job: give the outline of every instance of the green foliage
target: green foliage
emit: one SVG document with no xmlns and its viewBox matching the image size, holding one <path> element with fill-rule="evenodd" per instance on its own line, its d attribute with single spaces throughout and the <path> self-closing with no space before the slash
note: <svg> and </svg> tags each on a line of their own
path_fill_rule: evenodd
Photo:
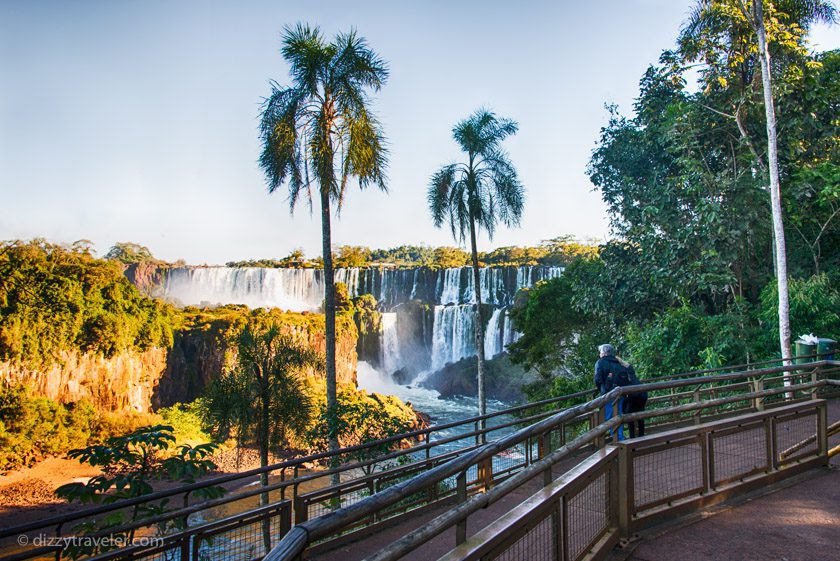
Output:
<svg viewBox="0 0 840 561">
<path fill-rule="evenodd" d="M 480 109 L 461 122 L 457 123 L 453 129 L 453 137 L 467 157 L 467 162 L 447 165 L 433 174 L 428 188 L 427 199 L 434 223 L 437 228 L 448 222 L 454 239 L 464 242 L 471 235 L 472 253 L 476 253 L 474 237 L 477 228 L 483 228 L 492 240 L 498 220 L 508 226 L 518 226 L 524 204 L 524 188 L 520 182 L 516 171 L 506 152 L 500 147 L 504 139 L 516 133 L 519 125 L 510 119 L 500 118 L 486 109 Z"/>
<path fill-rule="evenodd" d="M 554 279 L 538 282 L 532 289 L 524 289 L 517 297 L 517 305 L 512 308 L 510 313 L 515 329 L 524 334 L 521 338 L 508 346 L 512 362 L 523 365 L 527 369 L 534 369 L 545 377 L 550 377 L 553 371 L 564 366 L 569 355 L 574 352 L 577 346 L 576 335 L 583 327 L 583 315 L 572 305 L 572 278 L 565 275 Z"/>
<path fill-rule="evenodd" d="M 589 390 L 593 390 L 592 381 L 589 376 L 581 375 L 556 375 L 534 382 L 523 387 L 523 390 L 529 401 L 534 402 L 546 399 L 568 395 Z M 587 402 L 591 397 L 591 393 L 574 398 L 565 399 L 546 408 L 552 410 L 565 408 Z"/>
<path fill-rule="evenodd" d="M 840 291 L 836 280 L 824 274 L 801 280 L 792 280 L 789 285 L 790 313 L 791 332 L 794 337 L 812 333 L 819 337 L 840 340 Z M 772 348 L 777 343 L 779 335 L 776 304 L 778 292 L 775 283 L 769 283 L 761 293 L 760 304 L 757 314 L 763 348 Z"/>
<path fill-rule="evenodd" d="M 337 314 L 352 315 L 355 310 L 353 301 L 349 294 L 349 290 L 345 283 L 336 282 L 334 286 L 335 294 L 335 308 Z"/>
<path fill-rule="evenodd" d="M 238 337 L 236 367 L 210 384 L 206 391 L 203 408 L 204 422 L 215 436 L 222 439 L 235 438 L 240 446 L 256 445 L 260 450 L 262 463 L 266 466 L 269 451 L 278 451 L 287 445 L 294 436 L 302 433 L 309 423 L 313 408 L 311 400 L 305 390 L 302 378 L 296 374 L 300 369 L 317 364 L 320 360 L 317 354 L 300 342 L 300 338 L 282 331 L 279 324 L 264 325 L 249 323 Z"/>
<path fill-rule="evenodd" d="M 351 246 L 345 245 L 338 248 L 337 254 L 334 254 L 334 267 L 339 268 L 345 268 L 364 267 L 370 262 L 371 252 L 370 248 L 359 246 Z"/>
<path fill-rule="evenodd" d="M 25 386 L 0 382 L 0 472 L 31 465 L 46 456 L 62 454 L 73 448 L 84 446 L 91 442 L 96 442 L 122 431 L 133 429 L 138 424 L 153 419 L 154 415 L 130 414 L 116 414 L 97 412 L 92 405 L 84 401 L 66 404 L 58 403 L 45 397 L 33 396 Z"/>
<path fill-rule="evenodd" d="M 164 424 L 172 427 L 176 438 L 175 445 L 189 444 L 193 445 L 211 440 L 211 435 L 204 429 L 203 414 L 206 406 L 201 398 L 191 403 L 177 403 L 170 407 L 165 407 L 157 410 Z"/>
<path fill-rule="evenodd" d="M 340 246 L 334 254 L 333 260 L 335 268 L 356 267 L 360 268 L 375 267 L 417 268 L 422 267 L 432 269 L 464 267 L 471 265 L 470 253 L 461 248 L 444 246 L 436 247 L 405 245 L 388 249 L 372 249 L 362 246 Z M 570 236 L 559 236 L 534 247 L 511 246 L 498 248 L 489 252 L 479 252 L 478 256 L 481 266 L 517 266 L 532 265 L 563 266 L 578 258 L 598 256 L 598 245 L 590 241 L 578 241 Z M 320 258 L 310 260 L 305 258 L 301 250 L 295 250 L 287 258 L 238 261 L 225 263 L 230 267 L 301 268 L 321 268 L 322 264 Z"/>
<path fill-rule="evenodd" d="M 622 313 L 614 307 L 623 288 L 626 292 L 628 287 L 609 285 L 616 280 L 606 273 L 604 263 L 600 258 L 581 258 L 572 260 L 561 277 L 538 283 L 530 289 L 521 291 L 510 314 L 515 329 L 523 334 L 519 340 L 508 346 L 513 362 L 537 371 L 545 382 L 553 380 L 559 375 L 574 378 L 588 374 L 597 358 L 596 346 L 608 341 L 619 347 L 623 345 Z M 612 298 L 605 298 L 601 290 L 612 290 Z"/>
<path fill-rule="evenodd" d="M 343 447 L 347 447 L 383 439 L 412 430 L 416 422 L 415 412 L 397 397 L 378 394 L 368 394 L 350 386 L 344 386 L 339 389 L 336 417 L 339 444 Z M 328 431 L 326 401 L 322 395 L 317 395 L 315 422 L 306 433 L 306 441 L 310 447 L 319 450 L 326 450 Z M 361 461 L 375 458 L 399 447 L 399 442 L 375 446 L 352 454 L 352 460 Z"/>
<path fill-rule="evenodd" d="M 756 347 L 754 326 L 750 322 L 747 305 L 741 302 L 725 313 L 711 316 L 698 307 L 686 304 L 666 310 L 642 327 L 630 326 L 627 334 L 629 354 L 639 375 L 651 377 L 749 362 L 754 356 L 750 350 Z"/>
<path fill-rule="evenodd" d="M 86 403 L 81 403 L 65 406 L 45 398 L 31 396 L 25 386 L 4 384 L 0 385 L 0 471 L 4 471 L 22 466 L 28 466 L 44 456 L 57 454 L 87 443 L 94 429 L 96 416 L 92 407 Z"/>
<path fill-rule="evenodd" d="M 250 267 L 273 268 L 318 268 L 322 266 L 320 259 L 316 260 L 307 260 L 302 249 L 298 248 L 291 251 L 289 255 L 281 259 L 265 259 L 227 262 L 225 266 L 232 267 Z"/>
<path fill-rule="evenodd" d="M 147 247 L 131 242 L 118 242 L 108 250 L 104 259 L 116 261 L 125 264 L 130 264 L 152 262 L 158 262 Z"/>
<path fill-rule="evenodd" d="M 548 376 L 553 369 L 586 380 L 597 356 L 596 343 L 613 342 L 646 377 L 775 357 L 778 344 L 777 298 L 766 195 L 765 126 L 754 33 L 750 21 L 733 0 L 716 0 L 698 3 L 682 32 L 679 53 L 665 52 L 658 64 L 645 71 L 632 117 L 622 117 L 613 106 L 587 171 L 608 206 L 614 239 L 583 259 L 572 259 L 564 273 L 565 280 L 542 284 L 523 294 L 511 316 L 524 337 L 512 347 L 512 357 Z M 808 54 L 803 41 L 809 23 L 836 17 L 826 2 L 765 4 L 779 118 L 779 152 L 786 216 L 789 262 L 794 276 L 807 277 L 824 269 L 835 275 L 840 258 L 840 197 L 836 162 L 840 154 L 840 122 L 836 119 L 840 88 L 840 52 Z M 791 319 L 794 333 L 813 332 L 836 339 L 838 300 L 828 276 L 791 281 Z M 692 92 L 686 88 L 690 62 L 701 61 L 700 90 Z"/>
<path fill-rule="evenodd" d="M 381 331 L 381 313 L 376 310 L 377 303 L 375 298 L 369 294 L 365 294 L 353 299 L 354 313 L 354 319 L 360 336 L 379 334 Z"/>
<path fill-rule="evenodd" d="M 33 368 L 59 361 L 62 352 L 70 350 L 97 352 L 107 357 L 126 351 L 171 346 L 173 337 L 173 310 L 170 306 L 142 295 L 122 274 L 122 267 L 116 262 L 93 258 L 88 251 L 49 244 L 40 239 L 29 242 L 13 241 L 0 244 L 0 360 L 20 361 Z"/>
<path fill-rule="evenodd" d="M 208 457 L 217 449 L 216 444 L 182 445 L 171 454 L 169 450 L 176 441 L 173 426 L 155 425 L 140 428 L 126 435 L 108 438 L 105 443 L 71 451 L 68 456 L 102 469 L 102 474 L 91 478 L 85 483 L 76 482 L 60 486 L 56 491 L 57 496 L 71 502 L 106 504 L 153 493 L 153 480 L 166 479 L 189 485 L 217 467 Z M 86 534 L 96 534 L 132 522 L 161 515 L 175 508 L 168 505 L 168 498 L 161 501 L 141 504 L 128 511 L 111 512 L 101 520 L 88 520 L 76 529 Z M 64 552 L 71 558 L 94 555 L 113 549 L 116 545 L 74 546 Z M 225 492 L 222 487 L 207 487 L 193 491 L 196 497 L 218 498 Z M 156 524 L 160 536 L 172 529 L 180 529 L 183 525 L 182 518 Z M 130 540 L 134 537 L 134 530 L 117 532 L 113 535 Z"/>
</svg>

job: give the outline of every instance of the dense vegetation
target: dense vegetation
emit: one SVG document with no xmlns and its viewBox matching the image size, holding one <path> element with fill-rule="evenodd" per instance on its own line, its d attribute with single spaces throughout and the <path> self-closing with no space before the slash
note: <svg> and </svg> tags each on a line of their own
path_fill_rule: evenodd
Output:
<svg viewBox="0 0 840 561">
<path fill-rule="evenodd" d="M 339 246 L 334 252 L 334 266 L 338 268 L 385 266 L 403 268 L 423 267 L 432 269 L 470 266 L 470 253 L 460 248 L 405 245 L 389 249 L 372 249 L 362 246 Z M 531 247 L 513 246 L 502 247 L 486 252 L 478 252 L 479 266 L 514 266 L 533 265 L 562 266 L 579 257 L 597 255 L 598 248 L 596 243 L 589 241 L 577 241 L 571 236 L 560 236 Z M 232 261 L 225 264 L 230 267 L 307 268 L 322 268 L 321 258 L 307 259 L 300 249 L 291 252 L 289 256 L 281 259 L 272 259 Z"/>
<path fill-rule="evenodd" d="M 570 264 L 562 278 L 542 283 L 521 296 L 513 320 L 524 335 L 512 348 L 513 359 L 540 371 L 552 383 L 533 386 L 533 398 L 589 387 L 597 343 L 614 342 L 644 377 L 778 357 L 778 318 L 769 202 L 761 160 L 764 113 L 760 81 L 722 76 L 733 68 L 704 67 L 699 91 L 688 87 L 689 63 L 683 52 L 668 52 L 642 76 L 633 116 L 622 116 L 617 107 L 609 106 L 610 118 L 590 161 L 589 174 L 608 206 L 614 239 L 601 246 L 598 256 L 583 257 Z M 840 51 L 810 54 L 778 52 L 776 104 L 780 122 L 779 149 L 790 277 L 791 325 L 794 337 L 810 331 L 821 337 L 839 338 L 840 222 Z M 738 68 L 755 78 L 755 60 Z M 551 376 L 559 371 L 573 374 L 572 378 Z"/>
<path fill-rule="evenodd" d="M 0 361 L 18 362 L 35 371 L 44 371 L 70 353 L 89 353 L 108 358 L 127 351 L 141 351 L 154 346 L 172 349 L 176 339 L 190 338 L 192 355 L 182 359 L 207 362 L 218 359 L 218 369 L 232 373 L 221 381 L 235 380 L 237 389 L 259 386 L 251 370 L 236 369 L 243 333 L 280 329 L 285 337 L 292 337 L 307 355 L 316 345 L 323 345 L 324 315 L 273 310 L 252 310 L 239 304 L 210 308 L 187 307 L 179 309 L 141 294 L 123 275 L 124 258 L 141 256 L 148 262 L 157 262 L 144 247 L 123 243 L 109 251 L 110 259 L 93 258 L 89 244 L 79 243 L 67 247 L 36 241 L 3 243 L 0 256 Z M 213 435 L 224 438 L 232 436 L 238 445 L 249 446 L 255 443 L 253 427 L 234 432 L 218 421 L 219 408 L 213 393 L 192 403 L 178 404 L 147 414 L 99 411 L 89 402 L 61 403 L 32 393 L 26 386 L 0 380 L 0 472 L 33 463 L 42 458 L 100 443 L 145 425 L 162 424 L 174 427 L 178 445 L 206 443 Z M 310 364 L 300 384 L 296 378 L 284 377 L 286 386 L 302 387 L 303 394 L 286 395 L 285 419 L 271 435 L 271 452 L 290 447 L 305 451 L 319 451 L 325 447 L 325 391 L 314 375 L 322 375 L 323 364 Z M 356 443 L 407 429 L 416 422 L 412 410 L 397 400 L 372 398 L 348 385 L 339 389 L 339 406 L 345 418 L 340 425 L 339 440 L 344 443 Z M 380 318 L 375 301 L 369 294 L 351 300 L 344 285 L 336 284 L 337 333 L 344 346 L 356 341 L 357 325 L 372 341 L 378 333 Z M 206 374 L 198 364 L 184 364 L 185 377 L 196 382 Z M 242 391 L 238 403 L 253 405 L 260 400 Z M 188 383 L 184 379 L 168 383 Z"/>
<path fill-rule="evenodd" d="M 61 352 L 72 349 L 99 353 L 107 357 L 126 351 L 171 346 L 176 319 L 172 307 L 144 296 L 122 275 L 122 266 L 114 261 L 94 258 L 85 244 L 63 247 L 39 240 L 29 242 L 13 241 L 0 243 L 0 361 L 19 361 L 35 368 L 59 360 Z"/>
</svg>

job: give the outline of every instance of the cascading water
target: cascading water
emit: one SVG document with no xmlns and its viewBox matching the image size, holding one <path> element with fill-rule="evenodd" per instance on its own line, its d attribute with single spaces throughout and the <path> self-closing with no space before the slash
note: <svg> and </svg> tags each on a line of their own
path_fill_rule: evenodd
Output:
<svg viewBox="0 0 840 561">
<path fill-rule="evenodd" d="M 378 309 L 383 312 L 379 362 L 385 372 L 392 374 L 400 369 L 410 378 L 421 372 L 438 370 L 447 364 L 475 355 L 474 328 L 476 319 L 474 278 L 472 267 L 437 269 L 372 268 L 335 269 L 335 280 L 345 284 L 351 297 L 371 293 L 377 301 Z M 245 304 L 251 307 L 274 307 L 294 311 L 318 311 L 322 304 L 324 291 L 323 272 L 316 269 L 296 269 L 196 267 L 172 269 L 168 274 L 164 292 L 166 297 L 186 305 Z M 505 346 L 518 338 L 506 311 L 512 304 L 517 291 L 531 286 L 538 281 L 559 276 L 563 272 L 560 267 L 522 266 L 512 267 L 482 268 L 479 273 L 482 301 L 494 307 L 485 327 L 485 357 L 490 358 L 504 351 Z M 409 302 L 417 300 L 432 308 L 427 314 L 400 312 Z"/>
<path fill-rule="evenodd" d="M 476 354 L 474 328 L 476 316 L 474 305 L 452 305 L 450 306 L 434 306 L 434 320 L 431 363 L 432 370 L 438 370 L 448 364 Z"/>
<path fill-rule="evenodd" d="M 295 311 L 315 310 L 320 307 L 324 291 L 322 271 L 313 269 L 230 268 L 226 267 L 201 267 L 199 268 L 180 268 L 169 271 L 166 282 L 164 294 L 166 298 L 178 301 L 186 305 L 244 304 L 253 307 L 275 307 Z"/>
<path fill-rule="evenodd" d="M 206 267 L 186 267 L 169 270 L 164 290 L 164 296 L 188 305 L 211 304 L 245 304 L 255 307 L 279 307 L 295 311 L 318 310 L 323 299 L 324 284 L 322 271 L 317 269 L 297 269 Z M 338 268 L 335 272 L 335 281 L 344 283 L 352 297 L 370 293 L 377 299 L 380 311 L 391 311 L 398 305 L 416 299 L 435 305 L 476 303 L 472 267 L 437 269 Z M 516 267 L 482 268 L 479 273 L 483 302 L 498 307 L 511 305 L 516 291 L 531 286 L 537 281 L 559 276 L 563 270 L 559 267 L 523 266 Z"/>
<path fill-rule="evenodd" d="M 380 361 L 383 370 L 389 375 L 399 369 L 401 365 L 399 347 L 399 340 L 397 330 L 397 314 L 394 312 L 382 313 L 381 320 L 381 325 L 382 329 L 380 351 L 381 354 Z"/>
</svg>

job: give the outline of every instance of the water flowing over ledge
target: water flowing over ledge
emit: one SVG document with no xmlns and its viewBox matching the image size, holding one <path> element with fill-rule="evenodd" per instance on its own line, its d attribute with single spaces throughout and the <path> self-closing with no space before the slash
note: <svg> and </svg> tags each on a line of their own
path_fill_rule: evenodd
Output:
<svg viewBox="0 0 840 561">
<path fill-rule="evenodd" d="M 382 318 L 378 352 L 369 357 L 360 347 L 360 360 L 369 362 L 371 367 L 404 384 L 421 382 L 428 374 L 476 354 L 475 330 L 477 316 L 475 283 L 471 267 L 440 269 L 416 268 L 400 269 L 371 267 L 336 269 L 335 280 L 345 284 L 351 297 L 370 294 L 375 298 Z M 240 268 L 228 267 L 186 267 L 169 270 L 163 289 L 165 298 L 187 305 L 244 304 L 250 307 L 275 307 L 293 311 L 319 311 L 324 297 L 324 274 L 318 269 Z M 482 302 L 489 307 L 484 309 L 484 351 L 487 358 L 497 356 L 520 335 L 514 331 L 508 312 L 518 290 L 532 286 L 537 282 L 562 275 L 562 267 L 534 266 L 481 268 L 479 274 Z"/>
<path fill-rule="evenodd" d="M 253 307 L 276 307 L 294 311 L 316 311 L 320 307 L 324 292 L 323 271 L 318 269 L 241 268 L 225 267 L 183 267 L 170 270 L 165 281 L 164 297 L 187 305 L 243 304 Z M 475 303 L 475 290 L 471 266 L 436 270 L 423 268 L 405 269 L 363 268 L 335 269 L 335 280 L 346 285 L 351 296 L 370 294 L 376 298 L 380 311 L 391 311 L 397 306 L 413 299 L 436 305 L 465 304 Z M 562 272 L 562 267 L 523 266 L 483 268 L 479 270 L 482 302 L 498 307 L 510 306 L 517 291 L 531 286 L 540 280 L 558 277 Z"/>
</svg>

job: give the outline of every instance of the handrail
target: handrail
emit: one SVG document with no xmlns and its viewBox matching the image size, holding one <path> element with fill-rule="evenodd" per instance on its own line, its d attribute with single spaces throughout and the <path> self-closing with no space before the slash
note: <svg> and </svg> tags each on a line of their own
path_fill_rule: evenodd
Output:
<svg viewBox="0 0 840 561">
<path fill-rule="evenodd" d="M 333 452 L 322 452 L 236 473 L 213 477 L 198 482 L 93 507 L 0 530 L 0 539 L 14 536 L 45 528 L 93 517 L 106 513 L 211 487 L 255 477 L 262 474 L 299 467 L 305 463 L 327 459 L 334 456 L 348 454 L 379 446 L 430 435 L 437 432 L 523 411 L 557 403 L 567 400 L 592 395 L 594 390 L 585 390 L 557 397 L 550 398 L 489 413 L 403 433 L 380 440 L 343 448 Z M 772 363 L 779 363 L 778 359 L 740 365 L 729 366 L 650 378 L 648 380 L 666 380 L 680 378 L 693 374 L 702 374 Z M 334 472 L 346 471 L 385 459 L 389 456 L 412 451 L 413 447 L 406 450 L 401 450 L 378 458 L 324 471 L 297 479 L 298 482 L 319 478 Z M 437 444 L 464 439 L 464 434 L 433 442 Z M 432 446 L 432 441 L 416 446 L 419 451 Z M 292 486 L 295 480 L 288 480 L 283 484 L 279 484 L 278 488 Z M 791 359 L 813 358 L 822 355 L 814 354 Z M 491 432 L 502 427 L 486 427 L 485 432 Z M 813 362 L 798 366 L 812 367 L 818 363 Z M 196 504 L 197 510 L 210 501 Z M 241 497 L 237 496 L 228 500 L 237 500 Z M 223 504 L 227 499 L 218 499 Z"/>
<path fill-rule="evenodd" d="M 206 487 L 240 480 L 267 472 L 295 468 L 295 474 L 302 462 L 331 457 L 331 453 L 325 452 L 239 473 L 216 477 L 194 484 L 179 487 L 88 509 L 67 515 L 53 517 L 37 522 L 0 530 L 0 538 L 23 534 L 35 530 L 50 527 L 58 527 L 69 522 L 175 495 L 185 494 L 185 507 L 160 516 L 161 520 L 182 517 L 194 512 L 270 491 L 297 485 L 302 482 L 323 477 L 334 471 L 353 469 L 400 455 L 430 449 L 445 442 L 460 440 L 479 434 L 475 431 L 433 441 L 427 438 L 436 431 L 473 424 L 481 420 L 505 415 L 592 394 L 591 389 L 487 414 L 414 431 L 383 440 L 338 450 L 339 455 L 361 450 L 391 442 L 397 442 L 411 436 L 426 436 L 425 442 L 369 460 L 348 464 L 337 470 L 329 470 L 294 478 L 219 499 L 213 499 L 189 505 L 186 498 L 190 492 Z M 547 426 L 553 422 L 562 422 L 580 418 L 582 414 L 573 412 L 597 410 L 603 403 L 637 391 L 680 387 L 746 378 L 761 377 L 777 373 L 816 369 L 826 366 L 840 366 L 839 361 L 821 361 L 802 364 L 736 372 L 732 372 L 733 366 L 698 372 L 718 372 L 728 370 L 726 374 L 686 379 L 686 373 L 648 379 L 657 381 L 627 388 L 617 388 L 608 394 L 558 413 L 546 411 L 486 428 L 486 433 L 542 418 L 539 422 L 491 443 L 503 446 L 494 452 L 490 452 L 486 445 L 451 451 L 455 459 L 431 469 L 421 475 L 441 473 L 435 470 L 458 460 L 464 462 L 472 458 L 473 463 L 490 457 L 500 450 L 508 449 L 512 436 L 530 428 Z M 150 521 L 145 519 L 129 525 L 138 526 L 148 525 Z M 427 459 L 442 460 L 451 453 L 447 453 L 442 456 L 433 456 Z M 386 489 L 391 492 L 401 489 L 400 483 Z M 307 543 L 319 538 L 315 536 L 308 536 Z M 310 531 L 305 527 L 293 533 L 299 536 L 301 530 Z M 565 413 L 569 414 L 557 420 L 557 416 Z M 483 454 L 477 461 L 475 454 Z M 314 523 L 324 516 L 310 521 Z M 381 496 L 384 490 L 374 496 Z"/>
<path fill-rule="evenodd" d="M 840 366 L 840 361 L 819 361 L 809 363 L 691 378 L 656 382 L 615 388 L 609 392 L 584 403 L 564 410 L 546 419 L 481 446 L 473 451 L 388 488 L 358 502 L 296 525 L 299 530 L 289 534 L 265 557 L 265 561 L 286 561 L 301 553 L 307 545 L 352 523 L 370 516 L 410 495 L 436 484 L 508 448 L 512 445 L 552 429 L 564 422 L 588 412 L 598 411 L 604 404 L 618 400 L 622 396 L 644 391 L 653 391 L 666 388 L 699 385 L 716 382 L 832 366 Z M 751 399 L 757 396 L 784 393 L 798 389 L 809 389 L 825 383 L 810 383 L 756 392 L 752 392 L 702 403 L 679 406 L 672 409 L 683 411 L 701 407 L 708 407 L 707 403 L 726 403 Z M 669 407 L 650 411 L 640 418 L 667 415 Z M 622 421 L 622 416 L 618 415 L 612 422 L 619 425 Z M 302 532 L 306 533 L 306 539 L 302 540 Z M 598 426 L 610 425 L 609 421 Z"/>
</svg>

